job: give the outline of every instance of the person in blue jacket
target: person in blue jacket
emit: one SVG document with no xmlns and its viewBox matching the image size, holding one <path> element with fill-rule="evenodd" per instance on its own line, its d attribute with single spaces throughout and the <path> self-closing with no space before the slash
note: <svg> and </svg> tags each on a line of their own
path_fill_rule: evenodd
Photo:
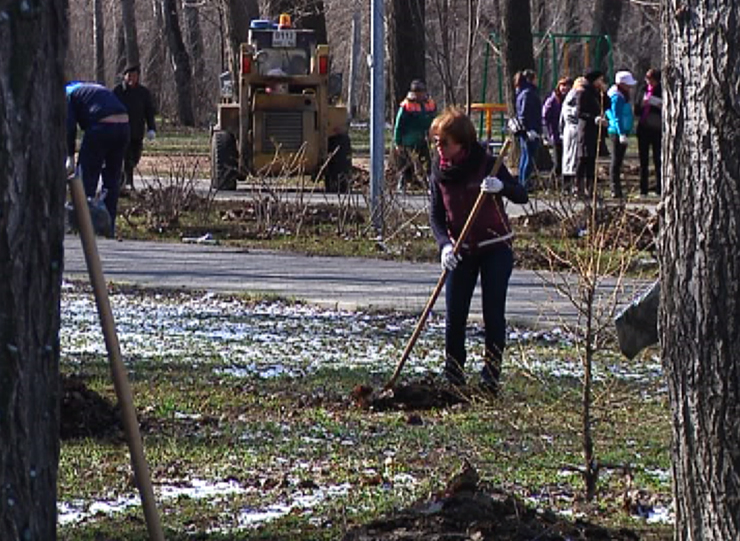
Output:
<svg viewBox="0 0 740 541">
<path fill-rule="evenodd" d="M 104 203 L 110 215 L 112 227 L 110 232 L 111 238 L 114 234 L 121 174 L 124 156 L 130 136 L 129 119 L 126 108 L 110 89 L 95 83 L 76 82 L 66 85 L 67 107 L 67 145 L 68 149 L 67 168 L 68 175 L 74 173 L 77 128 L 78 124 L 84 132 L 78 155 L 78 163 L 86 196 L 92 199 L 96 194 L 99 181 L 102 174 L 102 188 L 106 192 Z"/>
<path fill-rule="evenodd" d="M 535 71 L 528 69 L 516 74 L 514 83 L 516 88 L 516 114 L 523 127 L 523 133 L 519 134 L 520 148 L 519 181 L 522 186 L 529 189 L 529 179 L 535 164 L 536 155 L 539 148 L 542 130 L 542 124 L 541 115 L 542 105 L 538 90 L 534 83 Z"/>
<path fill-rule="evenodd" d="M 612 189 L 612 197 L 623 199 L 623 194 L 621 182 L 621 170 L 628 145 L 628 136 L 631 132 L 633 127 L 633 109 L 630 103 L 630 93 L 637 83 L 630 71 L 625 70 L 616 72 L 615 83 L 607 92 L 610 102 L 609 108 L 606 112 L 608 123 L 608 132 L 612 145 L 610 168 L 610 177 Z"/>
</svg>

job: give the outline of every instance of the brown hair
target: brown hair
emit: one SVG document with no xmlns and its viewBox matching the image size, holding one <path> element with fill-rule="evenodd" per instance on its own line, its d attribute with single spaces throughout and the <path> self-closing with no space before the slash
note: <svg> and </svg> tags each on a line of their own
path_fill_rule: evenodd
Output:
<svg viewBox="0 0 740 541">
<path fill-rule="evenodd" d="M 443 137 L 448 137 L 467 149 L 471 148 L 477 139 L 475 128 L 472 122 L 462 109 L 457 107 L 452 106 L 447 108 L 433 120 L 429 132 L 431 140 L 434 136 Z"/>
<path fill-rule="evenodd" d="M 655 68 L 649 68 L 646 73 L 646 77 L 650 78 L 659 83 L 661 82 L 661 71 Z"/>
</svg>

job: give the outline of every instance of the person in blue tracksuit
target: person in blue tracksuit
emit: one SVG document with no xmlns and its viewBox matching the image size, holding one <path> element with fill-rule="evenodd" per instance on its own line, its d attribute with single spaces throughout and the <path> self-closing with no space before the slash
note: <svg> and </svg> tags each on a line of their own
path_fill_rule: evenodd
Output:
<svg viewBox="0 0 740 541">
<path fill-rule="evenodd" d="M 542 130 L 542 122 L 541 117 L 542 103 L 537 88 L 534 84 L 535 74 L 534 70 L 524 70 L 516 74 L 514 83 L 516 88 L 516 110 L 517 116 L 523 126 L 524 132 L 519 135 L 520 146 L 519 183 L 526 188 L 529 188 L 529 178 L 535 165 L 536 156 L 539 149 Z"/>
<path fill-rule="evenodd" d="M 623 194 L 621 182 L 621 170 L 628 145 L 628 137 L 632 130 L 633 124 L 633 109 L 630 103 L 630 92 L 636 86 L 636 81 L 631 73 L 625 70 L 616 72 L 615 83 L 607 92 L 610 102 L 609 108 L 606 112 L 608 123 L 608 132 L 612 145 L 610 169 L 610 177 L 612 189 L 612 197 L 623 199 Z"/>
<path fill-rule="evenodd" d="M 106 192 L 104 203 L 110 215 L 112 227 L 110 233 L 113 237 L 115 230 L 115 222 L 123 161 L 130 135 L 127 109 L 109 88 L 95 83 L 75 82 L 66 85 L 67 107 L 67 145 L 68 149 L 67 168 L 68 174 L 74 172 L 77 129 L 78 125 L 84 132 L 78 155 L 78 164 L 87 198 L 94 198 L 99 184 L 102 175 L 102 188 Z"/>
</svg>

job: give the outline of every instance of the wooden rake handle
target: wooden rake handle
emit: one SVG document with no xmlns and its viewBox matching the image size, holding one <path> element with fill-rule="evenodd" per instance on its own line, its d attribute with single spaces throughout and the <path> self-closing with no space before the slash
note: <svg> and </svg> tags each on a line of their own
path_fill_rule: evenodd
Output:
<svg viewBox="0 0 740 541">
<path fill-rule="evenodd" d="M 78 175 L 68 180 L 89 275 L 95 298 L 108 355 L 112 379 L 121 410 L 121 414 L 124 430 L 130 453 L 130 458 L 141 500 L 150 541 L 164 541 L 164 536 L 154 497 L 151 479 L 145 456 L 131 389 L 122 357 L 109 297 L 83 184 Z"/>
<path fill-rule="evenodd" d="M 421 315 L 400 359 L 392 376 L 383 389 L 388 390 L 394 386 L 412 350 L 445 283 L 449 270 L 443 269 L 436 285 Z M 468 234 L 488 194 L 481 191 L 476 200 L 465 223 L 458 239 L 453 248 L 453 254 L 458 255 L 462 245 Z M 502 148 L 491 171 L 490 176 L 495 176 L 498 172 L 512 144 L 510 139 L 506 139 Z"/>
</svg>

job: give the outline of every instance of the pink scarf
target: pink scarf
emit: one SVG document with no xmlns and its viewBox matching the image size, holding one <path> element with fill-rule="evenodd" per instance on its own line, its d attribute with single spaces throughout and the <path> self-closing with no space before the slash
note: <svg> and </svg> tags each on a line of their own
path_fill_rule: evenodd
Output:
<svg viewBox="0 0 740 541">
<path fill-rule="evenodd" d="M 641 115 L 641 121 L 645 120 L 649 114 L 651 105 L 647 101 L 652 95 L 654 91 L 654 87 L 652 85 L 648 85 L 645 94 L 643 105 L 643 109 Z"/>
</svg>

